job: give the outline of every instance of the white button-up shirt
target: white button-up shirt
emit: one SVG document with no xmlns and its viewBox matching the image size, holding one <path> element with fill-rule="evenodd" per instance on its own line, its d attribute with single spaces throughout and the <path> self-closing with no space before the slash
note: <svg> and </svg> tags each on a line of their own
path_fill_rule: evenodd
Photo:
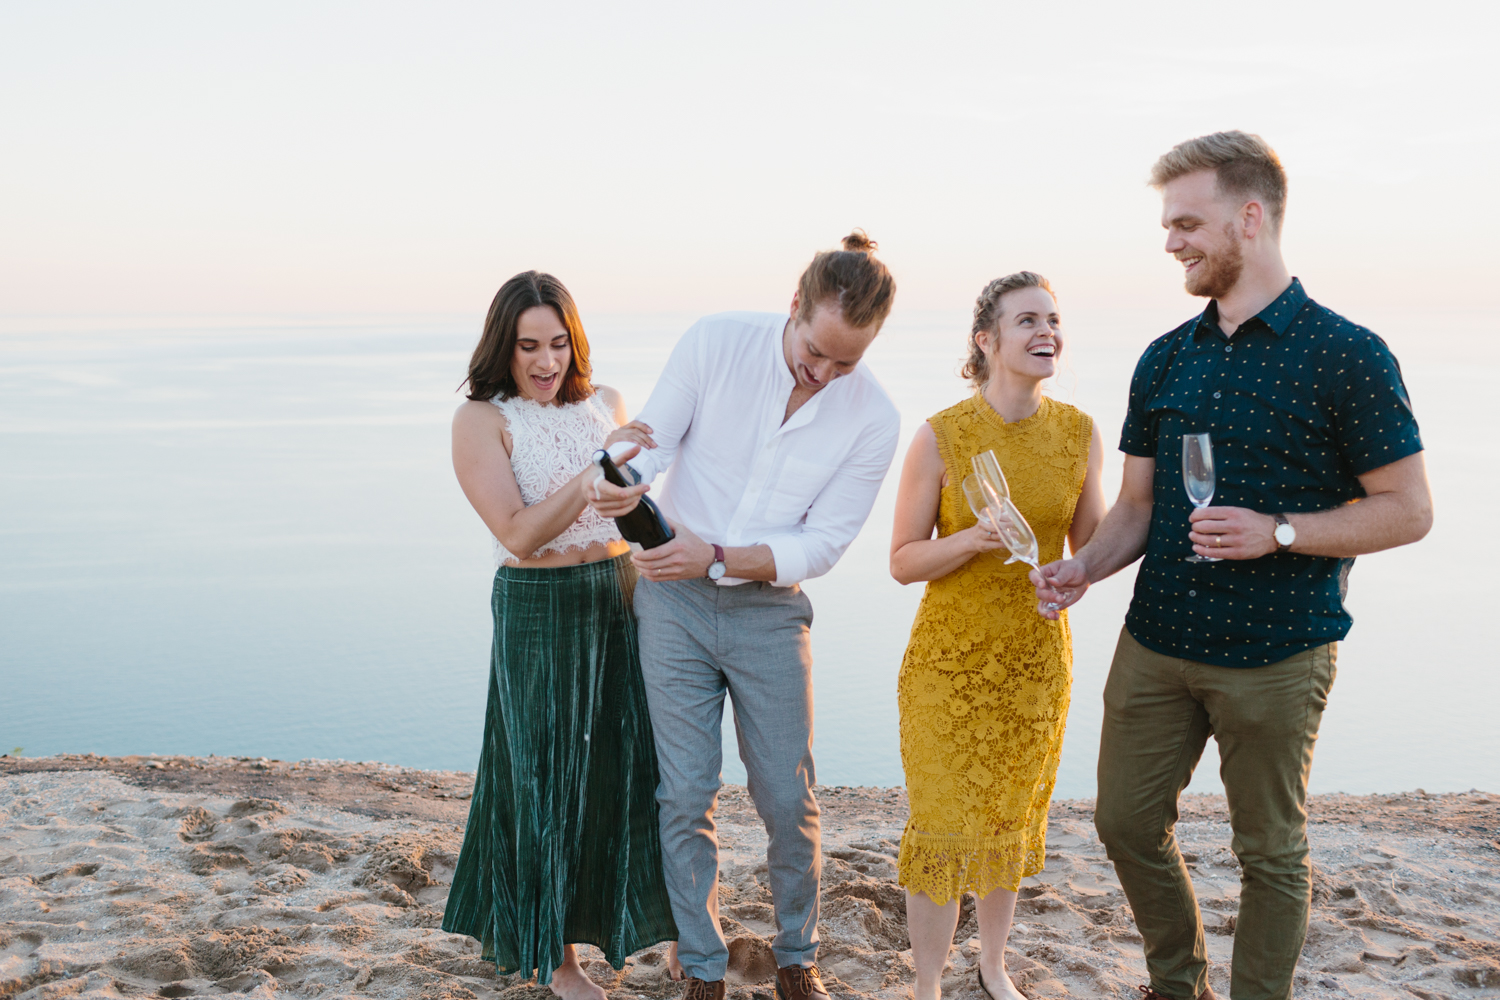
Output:
<svg viewBox="0 0 1500 1000">
<path fill-rule="evenodd" d="M 783 423 L 795 380 L 785 361 L 782 338 L 787 314 L 721 313 L 698 321 L 681 337 L 639 418 L 651 427 L 658 448 L 644 451 L 628 463 L 647 483 L 666 470 L 666 481 L 656 499 L 665 514 L 705 540 L 727 546 L 768 545 L 774 555 L 777 586 L 789 586 L 829 572 L 866 521 L 895 452 L 899 433 L 899 412 L 863 362 L 816 393 Z M 721 586 L 748 582 L 725 576 Z"/>
</svg>

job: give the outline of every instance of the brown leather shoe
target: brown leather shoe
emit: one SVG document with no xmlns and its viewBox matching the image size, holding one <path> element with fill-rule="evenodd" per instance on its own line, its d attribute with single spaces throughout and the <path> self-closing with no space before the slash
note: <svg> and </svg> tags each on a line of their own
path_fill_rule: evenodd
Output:
<svg viewBox="0 0 1500 1000">
<path fill-rule="evenodd" d="M 1160 994 L 1147 986 L 1143 985 L 1138 987 L 1142 994 L 1141 1000 L 1173 1000 Z M 1196 1000 L 1216 1000 L 1216 996 L 1209 986 Z"/>
<path fill-rule="evenodd" d="M 776 990 L 779 1000 L 829 1000 L 829 995 L 822 983 L 818 967 L 814 965 L 809 967 L 791 966 L 778 968 Z"/>
<path fill-rule="evenodd" d="M 712 981 L 706 981 L 696 977 L 686 977 L 683 1000 L 724 1000 L 726 987 L 724 980 Z"/>
</svg>

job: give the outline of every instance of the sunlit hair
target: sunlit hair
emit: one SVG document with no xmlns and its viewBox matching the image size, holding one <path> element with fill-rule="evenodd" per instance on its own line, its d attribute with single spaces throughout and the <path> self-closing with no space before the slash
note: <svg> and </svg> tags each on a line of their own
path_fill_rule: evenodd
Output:
<svg viewBox="0 0 1500 1000">
<path fill-rule="evenodd" d="M 994 280 L 987 284 L 976 300 L 969 342 L 969 353 L 961 374 L 976 386 L 983 386 L 990 377 L 988 362 L 977 341 L 978 333 L 997 330 L 1004 311 L 1002 300 L 1007 293 L 1030 287 L 1043 289 L 1056 300 L 1050 284 L 1045 277 L 1031 271 L 1021 271 Z"/>
<path fill-rule="evenodd" d="M 1226 131 L 1199 137 L 1180 143 L 1158 159 L 1152 169 L 1149 184 L 1158 189 L 1179 177 L 1202 170 L 1214 170 L 1219 194 L 1244 198 L 1257 197 L 1265 203 L 1272 233 L 1279 236 L 1287 195 L 1287 177 L 1277 154 L 1260 136 L 1239 131 Z"/>
<path fill-rule="evenodd" d="M 508 400 L 519 393 L 511 368 L 518 337 L 518 320 L 529 309 L 539 306 L 550 307 L 569 334 L 571 360 L 555 398 L 558 403 L 576 403 L 593 395 L 588 342 L 574 300 L 564 285 L 552 275 L 534 270 L 517 274 L 503 284 L 492 301 L 479 342 L 470 360 L 468 371 L 469 400 L 487 401 L 497 396 Z"/>
<path fill-rule="evenodd" d="M 857 330 L 875 326 L 877 333 L 891 310 L 895 292 L 895 282 L 886 266 L 872 255 L 879 247 L 863 230 L 857 229 L 842 240 L 843 250 L 818 252 L 800 277 L 798 320 L 808 321 L 817 306 L 836 300 L 844 321 Z"/>
</svg>

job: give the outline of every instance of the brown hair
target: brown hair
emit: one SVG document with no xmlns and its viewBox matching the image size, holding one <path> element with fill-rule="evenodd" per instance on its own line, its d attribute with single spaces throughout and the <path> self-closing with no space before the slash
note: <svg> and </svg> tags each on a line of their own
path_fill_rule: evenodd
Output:
<svg viewBox="0 0 1500 1000">
<path fill-rule="evenodd" d="M 988 362 L 977 342 L 977 335 L 982 332 L 996 330 L 1003 313 L 1001 300 L 1006 293 L 1030 287 L 1039 287 L 1055 297 L 1049 282 L 1045 277 L 1031 271 L 1021 271 L 994 280 L 985 286 L 976 301 L 969 342 L 969 355 L 962 370 L 962 375 L 977 386 L 983 385 L 989 378 Z"/>
<path fill-rule="evenodd" d="M 480 340 L 472 355 L 468 370 L 469 399 L 486 401 L 498 396 L 506 400 L 520 393 L 510 369 L 517 343 L 519 317 L 527 310 L 539 306 L 550 307 L 568 332 L 572 357 L 555 398 L 558 403 L 576 403 L 593 395 L 588 342 L 574 300 L 564 285 L 552 275 L 533 270 L 515 275 L 503 284 L 491 303 Z"/>
<path fill-rule="evenodd" d="M 895 282 L 886 266 L 872 255 L 879 247 L 862 229 L 856 229 L 842 240 L 843 250 L 818 252 L 799 279 L 799 320 L 807 321 L 816 307 L 832 299 L 837 301 L 845 322 L 859 330 L 874 325 L 878 331 L 890 312 L 895 292 Z"/>
<path fill-rule="evenodd" d="M 1202 170 L 1214 170 L 1216 178 L 1216 187 L 1221 194 L 1241 197 L 1256 196 L 1264 201 L 1273 232 L 1279 235 L 1287 196 L 1287 176 L 1277 154 L 1260 136 L 1239 131 L 1226 131 L 1198 137 L 1179 144 L 1158 159 L 1151 170 L 1150 185 L 1159 188 L 1181 176 Z"/>
</svg>

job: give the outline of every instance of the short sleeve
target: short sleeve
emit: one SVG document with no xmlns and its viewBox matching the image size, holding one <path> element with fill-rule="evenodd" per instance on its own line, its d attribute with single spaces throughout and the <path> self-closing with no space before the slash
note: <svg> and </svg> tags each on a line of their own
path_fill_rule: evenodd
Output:
<svg viewBox="0 0 1500 1000">
<path fill-rule="evenodd" d="M 1335 412 L 1338 448 L 1355 475 L 1362 475 L 1423 450 L 1418 427 L 1397 360 L 1384 341 L 1375 334 L 1361 330 L 1349 346 L 1345 364 L 1336 383 Z"/>
<path fill-rule="evenodd" d="M 1155 350 L 1148 350 L 1139 361 L 1132 378 L 1126 415 L 1120 438 L 1119 450 L 1129 455 L 1154 458 L 1157 454 L 1157 435 L 1154 421 L 1150 419 L 1147 410 L 1148 397 L 1155 381 L 1153 377 L 1157 366 Z"/>
</svg>

